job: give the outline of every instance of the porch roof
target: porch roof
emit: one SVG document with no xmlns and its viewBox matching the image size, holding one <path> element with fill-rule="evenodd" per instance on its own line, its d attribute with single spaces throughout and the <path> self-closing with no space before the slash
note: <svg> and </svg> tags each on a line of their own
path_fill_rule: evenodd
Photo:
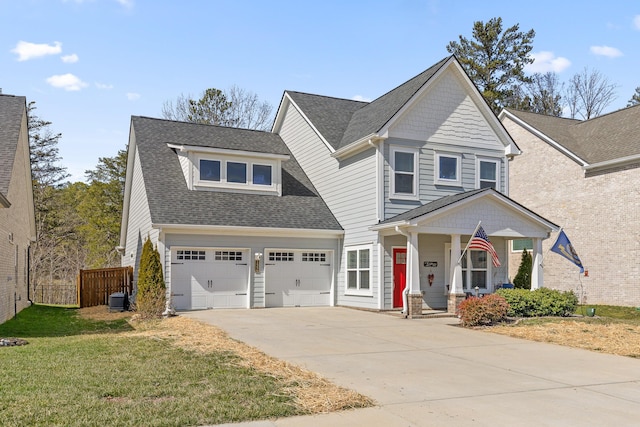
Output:
<svg viewBox="0 0 640 427">
<path fill-rule="evenodd" d="M 559 231 L 559 226 L 536 213 L 510 198 L 492 188 L 486 188 L 472 190 L 443 197 L 387 219 L 369 228 L 372 230 L 378 231 L 389 229 L 399 226 L 414 226 L 418 225 L 429 217 L 441 214 L 444 210 L 458 207 L 468 203 L 481 199 L 490 198 L 497 201 L 501 204 L 509 207 L 520 213 L 520 214 L 537 223 L 550 231 Z"/>
</svg>

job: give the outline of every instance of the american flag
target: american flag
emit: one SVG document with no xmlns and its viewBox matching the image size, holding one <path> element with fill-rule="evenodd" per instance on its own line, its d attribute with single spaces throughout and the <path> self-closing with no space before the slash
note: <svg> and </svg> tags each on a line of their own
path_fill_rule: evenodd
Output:
<svg viewBox="0 0 640 427">
<path fill-rule="evenodd" d="M 478 249 L 486 251 L 491 254 L 492 262 L 494 267 L 498 267 L 501 265 L 497 254 L 494 248 L 482 226 L 479 226 L 468 247 L 470 249 Z"/>
</svg>

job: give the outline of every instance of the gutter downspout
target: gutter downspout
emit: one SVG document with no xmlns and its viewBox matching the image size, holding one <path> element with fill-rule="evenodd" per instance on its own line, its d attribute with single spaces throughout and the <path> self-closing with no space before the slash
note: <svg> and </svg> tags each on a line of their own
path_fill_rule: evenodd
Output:
<svg viewBox="0 0 640 427">
<path fill-rule="evenodd" d="M 409 288 L 408 284 L 405 283 L 405 287 L 402 293 L 403 303 L 403 308 L 402 312 L 406 317 L 408 314 L 408 294 Z M 399 226 L 395 226 L 395 230 L 400 234 L 406 237 L 407 241 L 411 238 L 410 237 L 409 233 L 401 229 L 400 228 Z"/>
</svg>

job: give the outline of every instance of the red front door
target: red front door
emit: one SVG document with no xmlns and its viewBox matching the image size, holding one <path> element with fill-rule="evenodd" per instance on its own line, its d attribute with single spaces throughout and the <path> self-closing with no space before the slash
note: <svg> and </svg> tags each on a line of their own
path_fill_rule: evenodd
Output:
<svg viewBox="0 0 640 427">
<path fill-rule="evenodd" d="M 393 302 L 393 307 L 395 308 L 403 306 L 403 300 L 402 293 L 406 286 L 406 248 L 393 248 L 393 269 L 394 279 Z"/>
</svg>

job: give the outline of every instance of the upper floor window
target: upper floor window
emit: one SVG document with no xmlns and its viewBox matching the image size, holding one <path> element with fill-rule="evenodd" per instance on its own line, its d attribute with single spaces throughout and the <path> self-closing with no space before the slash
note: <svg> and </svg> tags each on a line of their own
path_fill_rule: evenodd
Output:
<svg viewBox="0 0 640 427">
<path fill-rule="evenodd" d="M 406 198 L 415 199 L 419 196 L 417 190 L 418 184 L 418 150 L 416 149 L 391 147 L 390 153 L 391 163 L 391 197 L 396 198 Z"/>
<path fill-rule="evenodd" d="M 200 180 L 213 181 L 220 181 L 221 177 L 221 162 L 218 160 L 200 160 Z"/>
<path fill-rule="evenodd" d="M 202 184 L 209 183 L 217 183 L 234 185 L 252 185 L 264 187 L 272 187 L 274 182 L 273 169 L 273 165 L 239 161 L 223 160 L 225 159 L 217 160 L 201 158 L 199 161 L 199 179 Z"/>
<path fill-rule="evenodd" d="M 266 185 L 270 186 L 272 183 L 272 168 L 270 165 L 254 164 L 253 167 L 253 184 L 258 185 Z"/>
<path fill-rule="evenodd" d="M 499 168 L 500 164 L 499 160 L 493 159 L 477 159 L 477 178 L 478 176 L 477 187 L 480 188 L 493 188 L 499 191 Z"/>
<path fill-rule="evenodd" d="M 455 154 L 436 153 L 435 158 L 435 184 L 453 185 L 460 186 L 462 182 L 461 177 L 461 155 Z"/>
</svg>

